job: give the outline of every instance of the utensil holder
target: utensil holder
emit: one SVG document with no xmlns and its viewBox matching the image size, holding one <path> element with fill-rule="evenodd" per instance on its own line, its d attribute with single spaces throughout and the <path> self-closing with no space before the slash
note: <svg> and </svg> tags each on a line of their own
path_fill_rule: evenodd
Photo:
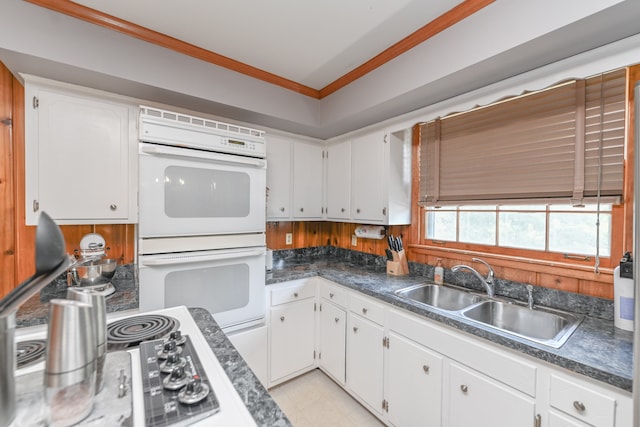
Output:
<svg viewBox="0 0 640 427">
<path fill-rule="evenodd" d="M 387 274 L 392 275 L 405 275 L 409 274 L 409 269 L 405 251 L 401 250 L 402 251 L 392 251 L 393 260 L 387 260 Z"/>
</svg>

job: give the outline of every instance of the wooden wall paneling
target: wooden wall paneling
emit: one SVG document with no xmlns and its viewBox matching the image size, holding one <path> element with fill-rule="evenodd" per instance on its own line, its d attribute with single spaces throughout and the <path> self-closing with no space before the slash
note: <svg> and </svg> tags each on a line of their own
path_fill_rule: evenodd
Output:
<svg viewBox="0 0 640 427">
<path fill-rule="evenodd" d="M 635 108 L 634 103 L 635 99 L 634 88 L 635 84 L 640 80 L 640 65 L 635 65 L 627 68 L 627 116 L 626 120 L 627 136 L 626 152 L 625 157 L 624 180 L 625 184 L 624 189 L 625 196 L 623 202 L 624 210 L 622 246 L 621 254 L 626 251 L 633 252 L 634 241 L 633 224 L 634 182 L 634 154 L 636 142 L 635 139 Z M 612 245 L 612 251 L 616 248 Z M 635 255 L 640 257 L 640 254 Z"/>
<path fill-rule="evenodd" d="M 610 299 L 614 299 L 613 285 L 609 283 L 596 282 L 585 280 L 579 280 L 579 288 L 577 292 L 581 294 L 596 297 Z"/>
<path fill-rule="evenodd" d="M 537 285 L 547 288 L 553 289 L 557 289 L 562 291 L 578 293 L 579 289 L 579 281 L 577 278 L 559 277 L 559 276 L 542 273 L 538 273 L 538 281 Z"/>
<path fill-rule="evenodd" d="M 15 208 L 14 153 L 14 142 L 12 138 L 12 127 L 11 122 L 13 118 L 12 110 L 13 86 L 13 78 L 10 72 L 4 65 L 0 63 L 0 151 L 0 261 L 0 297 L 6 295 L 16 284 L 15 266 L 16 250 L 14 237 L 16 227 L 14 214 Z"/>
</svg>

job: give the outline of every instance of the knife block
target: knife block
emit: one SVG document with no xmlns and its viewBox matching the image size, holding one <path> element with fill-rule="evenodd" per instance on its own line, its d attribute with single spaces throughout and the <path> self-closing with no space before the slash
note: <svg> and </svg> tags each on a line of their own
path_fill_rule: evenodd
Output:
<svg viewBox="0 0 640 427">
<path fill-rule="evenodd" d="M 387 260 L 387 274 L 392 275 L 405 275 L 409 274 L 409 269 L 405 251 L 401 250 L 402 251 L 392 251 L 393 260 Z"/>
</svg>

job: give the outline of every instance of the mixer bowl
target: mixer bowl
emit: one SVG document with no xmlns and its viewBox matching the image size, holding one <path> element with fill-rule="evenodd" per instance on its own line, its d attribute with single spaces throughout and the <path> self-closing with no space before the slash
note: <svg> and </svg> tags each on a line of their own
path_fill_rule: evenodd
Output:
<svg viewBox="0 0 640 427">
<path fill-rule="evenodd" d="M 117 265 L 117 259 L 103 259 L 92 262 L 85 265 L 74 267 L 69 271 L 70 285 L 75 286 L 89 286 L 109 283 L 114 275 Z"/>
</svg>

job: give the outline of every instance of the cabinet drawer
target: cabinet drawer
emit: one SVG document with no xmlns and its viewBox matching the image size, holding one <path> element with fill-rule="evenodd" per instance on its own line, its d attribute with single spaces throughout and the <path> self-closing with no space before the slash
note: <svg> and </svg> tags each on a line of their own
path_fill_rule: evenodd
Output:
<svg viewBox="0 0 640 427">
<path fill-rule="evenodd" d="M 271 291 L 271 306 L 274 306 L 294 301 L 303 300 L 309 298 L 313 298 L 315 295 L 315 284 L 313 281 L 306 279 L 297 280 L 272 290 Z"/>
<path fill-rule="evenodd" d="M 600 427 L 614 427 L 616 400 L 610 397 L 561 377 L 555 375 L 551 375 L 550 382 L 550 405 L 563 412 L 587 423 Z"/>
<path fill-rule="evenodd" d="M 350 293 L 348 305 L 350 311 L 379 324 L 384 324 L 384 306 L 370 299 L 354 293 Z"/>
<path fill-rule="evenodd" d="M 343 288 L 336 286 L 324 283 L 321 284 L 320 291 L 320 296 L 325 299 L 330 301 L 339 306 L 345 308 L 347 304 L 347 290 Z"/>
</svg>

